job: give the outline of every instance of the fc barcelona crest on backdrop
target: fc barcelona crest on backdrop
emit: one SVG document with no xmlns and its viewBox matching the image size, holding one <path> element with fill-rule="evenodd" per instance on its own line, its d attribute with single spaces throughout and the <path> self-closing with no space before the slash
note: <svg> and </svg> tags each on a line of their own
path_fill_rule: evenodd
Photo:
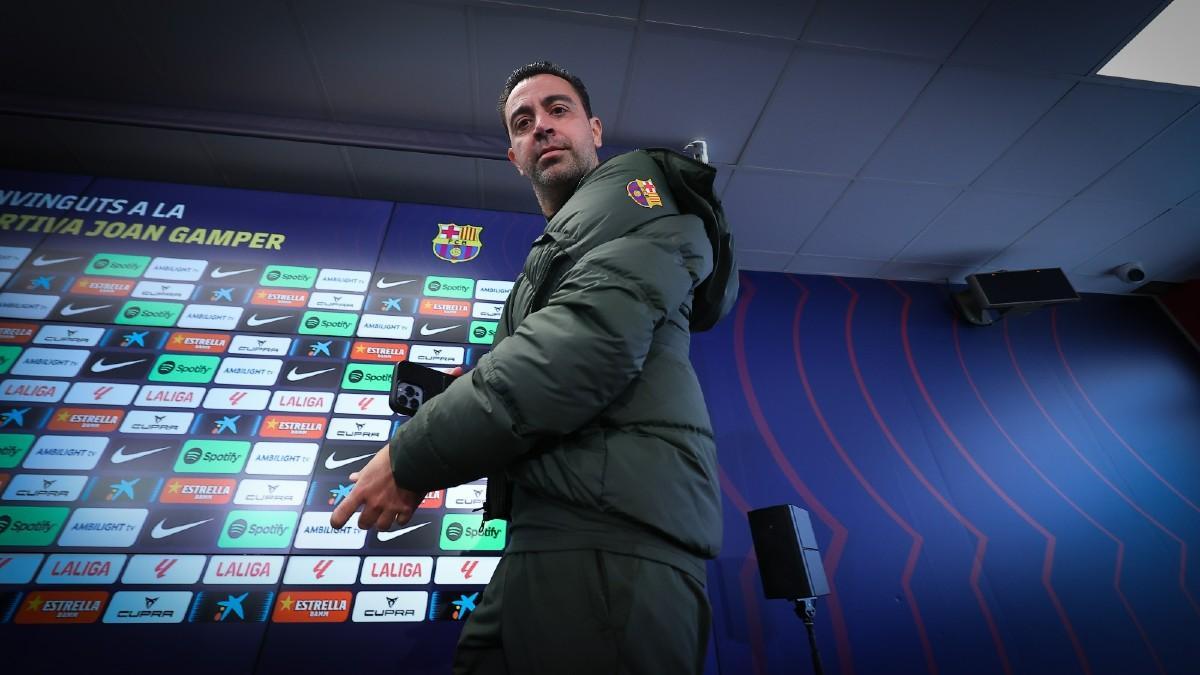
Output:
<svg viewBox="0 0 1200 675">
<path fill-rule="evenodd" d="M 642 180 L 636 179 L 629 182 L 627 186 L 627 193 L 634 202 L 643 207 L 648 208 L 659 207 L 663 206 L 661 196 L 658 194 L 657 189 L 651 179 Z"/>
<path fill-rule="evenodd" d="M 433 246 L 433 251 L 438 258 L 453 263 L 466 262 L 472 260 L 478 255 L 482 248 L 481 233 L 483 228 L 478 226 L 447 224 L 438 224 L 439 232 L 432 242 Z"/>
</svg>

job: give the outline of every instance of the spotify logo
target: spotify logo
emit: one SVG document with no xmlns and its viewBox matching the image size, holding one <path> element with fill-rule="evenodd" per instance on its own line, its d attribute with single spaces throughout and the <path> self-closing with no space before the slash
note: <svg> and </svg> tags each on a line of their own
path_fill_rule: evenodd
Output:
<svg viewBox="0 0 1200 675">
<path fill-rule="evenodd" d="M 429 290 L 435 292 L 440 290 L 442 285 L 438 280 L 434 280 L 429 282 L 428 286 Z"/>
<path fill-rule="evenodd" d="M 451 541 L 457 541 L 462 537 L 464 530 L 463 525 L 458 522 L 453 522 L 446 527 L 445 537 Z"/>
<path fill-rule="evenodd" d="M 230 537 L 236 539 L 241 537 L 246 531 L 248 526 L 246 519 L 238 518 L 230 523 L 227 532 Z"/>
<path fill-rule="evenodd" d="M 281 272 L 277 270 L 273 270 L 267 273 L 266 278 L 271 281 L 277 281 L 281 276 Z"/>
<path fill-rule="evenodd" d="M 321 322 L 319 318 L 314 316 L 311 316 L 304 321 L 305 327 L 309 329 L 313 329 L 318 328 Z"/>
<path fill-rule="evenodd" d="M 109 266 L 110 262 L 108 259 L 102 258 L 97 260 L 93 263 L 93 267 L 97 269 L 103 269 Z"/>
<path fill-rule="evenodd" d="M 184 462 L 187 464 L 194 464 L 201 459 L 203 452 L 199 447 L 192 447 L 185 452 L 184 457 Z"/>
<path fill-rule="evenodd" d="M 7 515 L 2 515 L 0 518 L 0 534 L 1 534 L 8 530 L 11 525 L 12 521 L 11 517 Z"/>
<path fill-rule="evenodd" d="M 141 312 L 140 307 L 132 306 L 125 310 L 123 314 L 127 318 L 133 318 L 138 316 Z"/>
<path fill-rule="evenodd" d="M 167 360 L 161 363 L 157 368 L 157 372 L 163 375 L 169 374 L 174 371 L 176 367 L 176 362 Z"/>
<path fill-rule="evenodd" d="M 350 372 L 348 378 L 350 382 L 354 383 L 358 383 L 363 380 L 364 374 L 362 370 L 355 369 Z"/>
<path fill-rule="evenodd" d="M 487 329 L 481 326 L 478 326 L 473 329 L 473 335 L 477 338 L 482 338 L 486 337 L 487 333 Z"/>
</svg>

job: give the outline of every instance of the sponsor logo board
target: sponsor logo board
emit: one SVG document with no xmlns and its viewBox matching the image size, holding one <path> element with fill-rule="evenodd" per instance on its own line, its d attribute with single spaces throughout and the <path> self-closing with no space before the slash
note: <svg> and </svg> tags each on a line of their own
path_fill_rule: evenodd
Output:
<svg viewBox="0 0 1200 675">
<path fill-rule="evenodd" d="M 278 549 L 285 549 L 290 545 L 296 530 L 298 515 L 295 511 L 266 511 L 234 510 L 227 514 L 218 542 L 219 548 Z"/>
<path fill-rule="evenodd" d="M 2 292 L 0 296 L 0 317 L 23 319 L 46 319 L 59 301 L 59 296 L 6 292 Z"/>
<path fill-rule="evenodd" d="M 284 565 L 284 555 L 213 555 L 210 560 L 203 582 L 210 585 L 273 584 L 277 583 L 282 573 Z"/>
<path fill-rule="evenodd" d="M 163 279 L 181 281 L 199 281 L 203 276 L 204 271 L 209 263 L 205 260 L 156 257 L 150 263 L 143 276 L 149 279 Z"/>
<path fill-rule="evenodd" d="M 254 445 L 244 472 L 251 475 L 280 475 L 301 476 L 310 474 L 317 457 L 319 445 L 315 443 L 258 442 Z"/>
<path fill-rule="evenodd" d="M 23 402 L 56 402 L 64 396 L 69 387 L 69 383 L 64 381 L 29 380 L 21 379 L 7 379 L 0 383 L 0 401 Z"/>
<path fill-rule="evenodd" d="M 342 529 L 334 529 L 330 523 L 331 511 L 310 511 L 303 514 L 294 544 L 296 549 L 361 549 L 364 545 L 368 531 L 356 527 L 357 517 L 352 518 Z"/>
<path fill-rule="evenodd" d="M 137 283 L 131 294 L 133 298 L 156 300 L 169 300 L 186 301 L 190 299 L 195 291 L 195 285 L 188 283 L 175 283 L 156 281 L 142 281 Z"/>
<path fill-rule="evenodd" d="M 272 621 L 278 623 L 337 623 L 344 622 L 349 618 L 352 595 L 349 591 L 281 591 L 275 602 Z"/>
<path fill-rule="evenodd" d="M 195 416 L 195 413 L 137 410 L 133 410 L 128 413 L 120 427 L 121 433 L 134 434 L 186 434 Z"/>
<path fill-rule="evenodd" d="M 3 499 L 9 501 L 31 501 L 68 502 L 78 499 L 87 483 L 89 477 L 57 474 L 18 474 L 11 479 L 3 493 Z"/>
<path fill-rule="evenodd" d="M 134 401 L 139 392 L 139 387 L 135 384 L 128 384 L 101 382 L 76 382 L 71 387 L 62 401 L 68 404 L 99 405 L 128 405 Z"/>
<path fill-rule="evenodd" d="M 36 579 L 38 584 L 90 584 L 99 585 L 115 583 L 125 562 L 127 556 L 123 554 L 51 554 Z"/>
<path fill-rule="evenodd" d="M 77 470 L 89 470 L 95 467 L 109 442 L 109 438 L 99 436 L 95 437 L 44 435 L 37 440 L 24 462 L 23 466 L 28 469 Z"/>
<path fill-rule="evenodd" d="M 183 311 L 178 321 L 177 325 L 182 328 L 230 330 L 236 329 L 244 312 L 244 308 L 239 306 L 226 306 L 207 304 L 189 304 Z"/>
<path fill-rule="evenodd" d="M 198 582 L 208 556 L 200 555 L 185 555 L 171 554 L 161 555 L 139 554 L 131 557 L 121 578 L 122 583 L 143 585 L 154 584 L 192 584 Z"/>
<path fill-rule="evenodd" d="M 66 507 L 33 507 L 0 505 L 0 547 L 29 546 L 44 547 L 49 546 L 61 530 L 70 510 Z"/>
<path fill-rule="evenodd" d="M 377 585 L 408 584 L 418 585 L 431 583 L 435 563 L 431 556 L 367 556 L 364 560 L 361 573 L 361 583 Z"/>
<path fill-rule="evenodd" d="M 315 283 L 315 288 L 319 290 L 355 292 L 365 292 L 369 287 L 371 274 L 367 271 L 325 268 L 320 270 Z"/>
<path fill-rule="evenodd" d="M 76 509 L 64 527 L 58 542 L 59 546 L 126 548 L 134 545 L 148 515 L 148 510 L 139 508 L 85 508 Z"/>
<path fill-rule="evenodd" d="M 33 340 L 33 344 L 43 344 L 55 346 L 96 346 L 105 333 L 105 328 L 84 326 L 56 325 L 43 325 Z"/>
<path fill-rule="evenodd" d="M 271 394 L 270 390 L 229 388 L 211 388 L 204 398 L 203 407 L 207 409 L 232 410 L 261 410 L 265 409 Z"/>
<path fill-rule="evenodd" d="M 119 591 L 114 594 L 102 619 L 103 623 L 143 623 L 166 624 L 183 622 L 187 614 L 187 610 L 193 596 L 192 591 Z"/>
<path fill-rule="evenodd" d="M 356 594 L 352 621 L 357 622 L 412 622 L 423 621 L 427 610 L 428 598 L 428 591 L 360 591 Z"/>
<path fill-rule="evenodd" d="M 100 617 L 109 595 L 106 591 L 48 591 L 39 589 L 31 592 L 22 599 L 21 605 L 12 622 L 19 624 L 62 624 L 66 623 L 83 624 L 96 622 Z"/>
<path fill-rule="evenodd" d="M 200 401 L 204 398 L 206 390 L 202 387 L 171 386 L 163 385 L 143 385 L 137 393 L 134 405 L 139 406 L 196 408 Z"/>
<path fill-rule="evenodd" d="M 174 470 L 179 473 L 204 473 L 235 474 L 241 471 L 247 460 L 252 445 L 246 441 L 234 441 L 191 439 L 184 443 L 175 463 Z"/>
<path fill-rule="evenodd" d="M 276 390 L 271 397 L 269 408 L 273 411 L 284 412 L 329 412 L 334 402 L 334 394 L 330 392 L 298 391 Z"/>
<path fill-rule="evenodd" d="M 500 560 L 499 556 L 478 557 L 442 556 L 438 558 L 434 583 L 441 585 L 469 585 L 473 584 L 484 585 L 489 582 L 497 567 Z"/>
<path fill-rule="evenodd" d="M 272 336 L 237 335 L 232 338 L 229 348 L 229 354 L 235 354 L 257 356 L 283 356 L 288 354 L 292 342 L 292 338 Z"/>
<path fill-rule="evenodd" d="M 296 585 L 350 585 L 354 583 L 358 573 L 359 561 L 358 556 L 300 556 L 294 555 L 289 557 L 283 580 L 283 584 Z"/>
<path fill-rule="evenodd" d="M 239 485 L 234 500 L 234 504 L 250 506 L 302 506 L 308 489 L 308 481 L 302 481 L 271 479 L 243 479 Z"/>
</svg>

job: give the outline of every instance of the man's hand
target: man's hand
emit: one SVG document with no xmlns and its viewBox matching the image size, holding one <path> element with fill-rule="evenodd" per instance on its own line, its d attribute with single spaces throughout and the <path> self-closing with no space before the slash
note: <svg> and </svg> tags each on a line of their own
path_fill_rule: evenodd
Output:
<svg viewBox="0 0 1200 675">
<path fill-rule="evenodd" d="M 425 496 L 396 486 L 392 475 L 389 445 L 385 444 L 361 471 L 351 474 L 349 478 L 355 485 L 351 492 L 334 510 L 330 522 L 333 527 L 339 529 L 343 527 L 360 505 L 364 507 L 358 521 L 358 528 L 363 529 L 375 528 L 379 530 L 388 530 L 393 524 L 405 525 Z"/>
</svg>

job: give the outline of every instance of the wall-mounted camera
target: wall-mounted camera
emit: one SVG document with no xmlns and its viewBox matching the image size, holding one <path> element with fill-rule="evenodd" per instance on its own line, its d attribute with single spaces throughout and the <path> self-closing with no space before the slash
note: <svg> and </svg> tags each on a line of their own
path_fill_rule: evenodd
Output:
<svg viewBox="0 0 1200 675">
<path fill-rule="evenodd" d="M 1126 283 L 1133 284 L 1138 284 L 1146 281 L 1146 273 L 1140 262 L 1130 262 L 1122 265 L 1113 270 L 1113 274 Z"/>
</svg>

